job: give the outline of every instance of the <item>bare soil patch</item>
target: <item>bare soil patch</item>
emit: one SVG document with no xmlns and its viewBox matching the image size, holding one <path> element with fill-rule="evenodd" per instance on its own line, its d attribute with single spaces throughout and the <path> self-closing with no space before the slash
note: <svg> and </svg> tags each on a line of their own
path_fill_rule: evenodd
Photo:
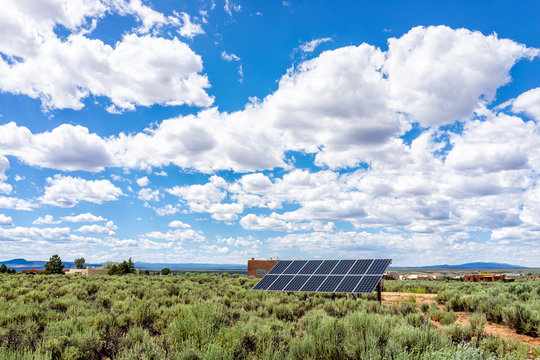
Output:
<svg viewBox="0 0 540 360">
<path fill-rule="evenodd" d="M 489 334 L 508 340 L 512 340 L 536 347 L 540 346 L 540 338 L 537 338 L 521 334 L 517 334 L 515 330 L 507 326 L 493 323 L 492 324 L 486 323 L 484 326 L 484 333 Z M 382 303 L 388 305 L 393 304 L 400 305 L 404 302 L 410 301 L 412 295 L 414 296 L 418 305 L 425 303 L 431 304 L 436 302 L 437 294 L 423 294 L 411 293 L 389 292 L 382 292 Z M 456 316 L 456 323 L 461 326 L 469 325 L 469 317 L 471 313 L 467 312 L 453 312 Z M 439 322 L 431 321 L 434 326 L 439 327 L 443 326 Z M 441 310 L 444 306 L 440 306 Z"/>
<path fill-rule="evenodd" d="M 420 294 L 414 293 L 392 292 L 382 292 L 382 303 L 386 305 L 392 304 L 401 305 L 401 303 L 410 301 L 412 295 L 415 297 L 417 304 L 421 305 L 424 303 L 433 304 L 431 303 L 436 303 L 437 294 Z"/>
</svg>

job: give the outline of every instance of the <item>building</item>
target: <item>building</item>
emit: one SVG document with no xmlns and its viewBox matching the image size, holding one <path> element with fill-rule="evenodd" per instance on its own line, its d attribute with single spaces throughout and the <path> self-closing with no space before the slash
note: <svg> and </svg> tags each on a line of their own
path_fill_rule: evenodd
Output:
<svg viewBox="0 0 540 360">
<path fill-rule="evenodd" d="M 474 282 L 490 282 L 501 281 L 505 281 L 505 275 L 503 274 L 468 274 L 464 276 L 465 281 Z"/>
<path fill-rule="evenodd" d="M 66 276 L 67 275 L 79 274 L 87 276 L 102 275 L 107 275 L 109 271 L 109 269 L 95 269 L 89 266 L 88 266 L 84 269 L 70 269 L 66 272 Z"/>
<path fill-rule="evenodd" d="M 24 274 L 44 274 L 45 272 L 44 268 L 43 270 L 42 270 L 31 268 L 33 269 L 27 269 L 21 270 L 21 273 Z M 65 273 L 66 273 L 69 271 L 66 269 L 61 270 Z"/>
<path fill-rule="evenodd" d="M 248 276 L 253 276 L 259 278 L 261 278 L 276 265 L 279 260 L 256 260 L 252 257 L 248 262 L 247 270 L 248 272 Z"/>
<path fill-rule="evenodd" d="M 399 272 L 393 271 L 388 271 L 384 273 L 383 278 L 385 280 L 398 280 L 400 277 L 398 273 Z"/>
</svg>

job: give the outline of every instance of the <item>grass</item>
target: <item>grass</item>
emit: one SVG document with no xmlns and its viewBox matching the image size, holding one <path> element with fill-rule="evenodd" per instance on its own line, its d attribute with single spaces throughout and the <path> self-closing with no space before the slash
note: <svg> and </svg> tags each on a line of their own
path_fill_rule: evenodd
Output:
<svg viewBox="0 0 540 360">
<path fill-rule="evenodd" d="M 480 284 L 415 282 L 416 293 L 438 293 L 440 302 L 447 305 L 444 311 L 435 306 L 429 307 L 406 301 L 399 305 L 379 305 L 374 294 L 358 298 L 318 294 L 259 292 L 250 290 L 258 280 L 239 275 L 201 273 L 163 276 L 109 276 L 93 277 L 52 275 L 48 276 L 0 275 L 0 359 L 301 359 L 521 359 L 540 355 L 539 350 L 482 334 L 485 321 L 498 321 L 537 337 L 540 283 L 532 281 L 509 284 Z M 467 327 L 456 326 L 453 312 L 460 309 L 474 312 Z M 384 284 L 393 291 L 406 291 L 408 285 L 398 281 L 388 281 Z M 428 321 L 428 317 L 437 317 L 443 328 L 438 330 Z M 490 307 L 484 304 L 491 297 Z"/>
</svg>

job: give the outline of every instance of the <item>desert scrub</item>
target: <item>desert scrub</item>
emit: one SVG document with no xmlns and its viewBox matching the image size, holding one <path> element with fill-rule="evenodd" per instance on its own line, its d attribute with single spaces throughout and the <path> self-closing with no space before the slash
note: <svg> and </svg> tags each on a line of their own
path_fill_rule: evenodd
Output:
<svg viewBox="0 0 540 360">
<path fill-rule="evenodd" d="M 538 330 L 537 319 L 540 299 L 539 282 L 531 281 L 509 284 L 472 284 L 456 282 L 385 282 L 385 286 L 405 291 L 412 288 L 425 289 L 427 293 L 437 292 L 441 302 L 446 304 L 444 314 L 437 305 L 419 307 L 408 300 L 401 305 L 379 305 L 375 295 L 356 297 L 337 295 L 251 291 L 258 280 L 238 275 L 195 274 L 159 276 L 32 276 L 0 274 L 0 359 L 271 359 L 341 358 L 354 359 L 432 359 L 475 358 L 480 354 L 485 359 L 526 358 L 531 348 L 482 334 L 480 325 L 487 320 L 509 323 L 530 333 Z M 426 318 L 437 315 L 440 322 L 454 308 L 475 309 L 470 326 L 462 327 L 452 324 L 437 330 Z"/>
</svg>

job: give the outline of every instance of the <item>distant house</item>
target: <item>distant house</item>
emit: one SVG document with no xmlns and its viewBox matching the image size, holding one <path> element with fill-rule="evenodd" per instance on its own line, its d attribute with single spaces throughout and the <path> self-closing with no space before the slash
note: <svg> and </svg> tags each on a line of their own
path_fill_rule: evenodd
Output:
<svg viewBox="0 0 540 360">
<path fill-rule="evenodd" d="M 45 270 L 36 269 L 32 268 L 33 269 L 27 269 L 21 270 L 21 273 L 26 274 L 44 274 L 45 272 Z M 65 273 L 66 273 L 69 271 L 66 269 L 61 270 Z"/>
<path fill-rule="evenodd" d="M 261 278 L 277 264 L 280 260 L 256 260 L 252 257 L 248 262 L 247 272 L 248 270 L 248 276 L 252 276 L 257 278 Z"/>
<path fill-rule="evenodd" d="M 388 271 L 384 273 L 383 278 L 385 280 L 398 280 L 400 277 L 398 273 L 399 272 L 393 271 Z"/>
<path fill-rule="evenodd" d="M 102 275 L 107 275 L 109 271 L 109 269 L 95 269 L 89 266 L 88 266 L 84 269 L 69 269 L 66 273 L 66 275 L 71 275 L 78 274 L 87 276 Z"/>
<path fill-rule="evenodd" d="M 466 274 L 468 275 L 464 275 L 464 277 L 465 281 L 474 282 L 490 282 L 501 281 L 505 281 L 505 275 L 503 274 Z"/>
</svg>

